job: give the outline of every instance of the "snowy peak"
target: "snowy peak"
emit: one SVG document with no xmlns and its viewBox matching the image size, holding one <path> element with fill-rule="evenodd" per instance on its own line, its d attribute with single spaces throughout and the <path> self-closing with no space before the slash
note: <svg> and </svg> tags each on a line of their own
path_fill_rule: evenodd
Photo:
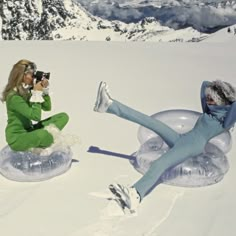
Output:
<svg viewBox="0 0 236 236">
<path fill-rule="evenodd" d="M 2 40 L 40 40 L 49 39 L 53 40 L 57 39 L 68 40 L 75 40 L 124 41 L 200 41 L 206 35 L 192 29 L 180 30 L 176 31 L 166 26 L 161 26 L 159 22 L 153 17 L 149 17 L 142 20 L 137 23 L 132 23 L 128 24 L 118 21 L 109 21 L 93 16 L 89 13 L 78 3 L 71 0 L 22 0 L 12 1 L 2 0 L 3 2 L 0 8 L 0 23 L 1 29 L 0 31 Z"/>
<path fill-rule="evenodd" d="M 31 39 L 52 39 L 51 35 L 53 31 L 59 28 L 65 27 L 68 23 L 74 19 L 78 20 L 82 16 L 88 16 L 88 15 L 83 8 L 79 8 L 78 4 L 75 5 L 71 0 L 64 0 L 66 1 L 58 0 L 25 0 L 11 1 L 3 0 L 3 3 L 0 9 L 0 15 L 2 19 L 2 38 L 7 40 L 16 39 L 22 40 Z"/>
<path fill-rule="evenodd" d="M 38 11 L 37 13 L 38 8 L 31 2 L 22 0 L 16 1 L 11 1 L 3 0 L 1 5 L 0 8 L 0 13 L 2 20 L 2 29 L 1 31 L 3 40 L 4 39 L 21 39 L 26 37 L 32 33 L 32 29 L 31 29 L 34 24 L 36 19 L 38 19 Z"/>
</svg>

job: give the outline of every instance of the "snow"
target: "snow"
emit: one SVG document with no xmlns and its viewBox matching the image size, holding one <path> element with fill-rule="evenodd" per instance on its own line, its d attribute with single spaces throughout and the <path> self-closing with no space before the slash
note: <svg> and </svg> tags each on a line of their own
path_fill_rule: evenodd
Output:
<svg viewBox="0 0 236 236">
<path fill-rule="evenodd" d="M 2 18 L 0 16 L 0 40 L 2 40 Z"/>
<path fill-rule="evenodd" d="M 6 5 L 2 7 L 2 11 L 5 17 L 9 19 L 13 18 L 12 17 L 11 11 L 9 11 Z"/>
<path fill-rule="evenodd" d="M 40 16 L 42 14 L 43 10 L 42 4 L 42 0 L 36 0 L 35 2 L 37 10 Z"/>
<path fill-rule="evenodd" d="M 74 154 L 73 158 L 78 160 L 69 171 L 62 175 L 47 181 L 35 183 L 21 183 L 10 181 L 0 175 L 0 229 L 1 235 L 14 236 L 22 235 L 27 236 L 131 236 L 171 236 L 175 235 L 190 236 L 212 236 L 233 235 L 236 230 L 235 222 L 236 212 L 235 194 L 236 162 L 235 132 L 232 133 L 234 144 L 228 156 L 230 164 L 230 170 L 222 181 L 218 184 L 202 188 L 184 188 L 161 185 L 145 198 L 136 215 L 123 215 L 115 203 L 106 199 L 110 195 L 107 186 L 115 181 L 124 184 L 133 184 L 141 175 L 133 169 L 128 160 L 112 156 L 87 152 L 90 146 L 95 146 L 107 151 L 129 155 L 139 148 L 137 137 L 138 126 L 108 114 L 101 114 L 93 112 L 93 106 L 95 101 L 98 84 L 102 80 L 107 81 L 112 97 L 138 110 L 150 115 L 162 110 L 178 108 L 189 109 L 200 111 L 199 91 L 202 80 L 222 79 L 235 84 L 236 71 L 234 70 L 236 58 L 235 50 L 236 46 L 235 41 L 228 41 L 224 43 L 190 43 L 186 44 L 140 43 L 53 41 L 33 41 L 20 42 L 16 41 L 0 42 L 0 57 L 1 71 L 0 90 L 6 85 L 9 72 L 13 64 L 22 58 L 27 58 L 37 63 L 38 69 L 51 72 L 50 87 L 53 104 L 53 110 L 48 113 L 44 113 L 46 117 L 62 111 L 69 113 L 70 120 L 63 132 L 66 134 L 79 135 L 81 142 L 71 148 Z M 5 105 L 0 105 L 0 131 L 1 135 L 0 148 L 5 146 L 4 130 L 6 125 L 6 114 Z"/>
<path fill-rule="evenodd" d="M 231 26 L 230 27 L 227 27 L 216 32 L 217 33 L 212 34 L 205 40 L 203 41 L 206 42 L 220 43 L 226 42 L 231 43 L 229 42 L 234 43 L 232 42 L 236 43 L 236 34 L 234 34 L 234 29 L 236 29 L 236 24 Z M 230 33 L 226 32 L 228 31 L 228 28 L 232 29 Z"/>
<path fill-rule="evenodd" d="M 73 5 L 71 0 L 64 0 L 64 4 L 67 11 L 70 11 L 71 9 L 72 4 Z"/>
</svg>

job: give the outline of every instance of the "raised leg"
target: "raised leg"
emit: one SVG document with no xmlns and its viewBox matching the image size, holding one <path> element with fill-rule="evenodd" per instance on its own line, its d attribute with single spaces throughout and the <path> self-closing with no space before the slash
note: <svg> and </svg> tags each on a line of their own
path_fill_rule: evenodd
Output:
<svg viewBox="0 0 236 236">
<path fill-rule="evenodd" d="M 147 128 L 153 131 L 159 135 L 160 135 L 162 139 L 166 142 L 168 146 L 172 147 L 178 139 L 180 136 L 178 133 L 162 122 L 149 116 L 135 110 L 115 100 L 113 100 L 113 102 L 108 108 L 106 112 L 109 113 L 114 114 L 120 117 L 130 121 L 134 122 Z"/>
</svg>

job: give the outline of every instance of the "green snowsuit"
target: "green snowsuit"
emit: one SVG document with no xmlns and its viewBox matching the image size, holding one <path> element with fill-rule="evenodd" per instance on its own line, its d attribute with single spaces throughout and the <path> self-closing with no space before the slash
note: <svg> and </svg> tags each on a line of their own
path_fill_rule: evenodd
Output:
<svg viewBox="0 0 236 236">
<path fill-rule="evenodd" d="M 29 102 L 29 99 L 26 99 L 19 95 L 13 89 L 8 95 L 6 99 L 7 114 L 8 116 L 7 126 L 5 132 L 6 136 L 6 140 L 9 145 L 13 150 L 18 151 L 25 151 L 31 148 L 39 147 L 44 148 L 49 147 L 53 142 L 53 136 L 46 130 L 42 128 L 50 124 L 54 124 L 58 129 L 62 130 L 67 123 L 69 118 L 66 113 L 60 113 L 48 118 L 44 120 L 41 120 L 41 114 L 42 110 L 47 111 L 51 111 L 51 100 L 49 95 L 43 96 L 44 102 L 40 103 L 33 103 Z M 38 122 L 38 123 L 33 124 L 31 120 Z"/>
</svg>

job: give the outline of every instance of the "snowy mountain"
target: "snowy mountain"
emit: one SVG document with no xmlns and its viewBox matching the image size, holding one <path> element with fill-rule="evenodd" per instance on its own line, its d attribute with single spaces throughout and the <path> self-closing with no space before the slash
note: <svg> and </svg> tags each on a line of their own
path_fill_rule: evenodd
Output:
<svg viewBox="0 0 236 236">
<path fill-rule="evenodd" d="M 199 31 L 207 33 L 211 33 L 225 27 L 236 23 L 236 0 L 177 0 L 179 1 L 171 0 L 95 0 L 76 0 L 90 12 L 94 15 L 111 20 L 119 20 L 128 23 L 137 22 L 146 17 L 155 17 L 163 26 L 167 26 L 176 29 L 182 29 L 190 26 Z"/>
<path fill-rule="evenodd" d="M 13 1 L 2 0 L 2 4 L 0 6 L 0 39 L 7 40 L 78 40 L 121 41 L 159 41 L 178 42 L 199 41 L 208 36 L 190 27 L 179 30 L 175 30 L 166 26 L 162 26 L 155 18 L 151 17 L 145 18 L 136 23 L 129 23 L 129 24 L 118 21 L 108 21 L 92 15 L 82 7 L 79 3 L 72 0 L 21 0 Z"/>
</svg>

